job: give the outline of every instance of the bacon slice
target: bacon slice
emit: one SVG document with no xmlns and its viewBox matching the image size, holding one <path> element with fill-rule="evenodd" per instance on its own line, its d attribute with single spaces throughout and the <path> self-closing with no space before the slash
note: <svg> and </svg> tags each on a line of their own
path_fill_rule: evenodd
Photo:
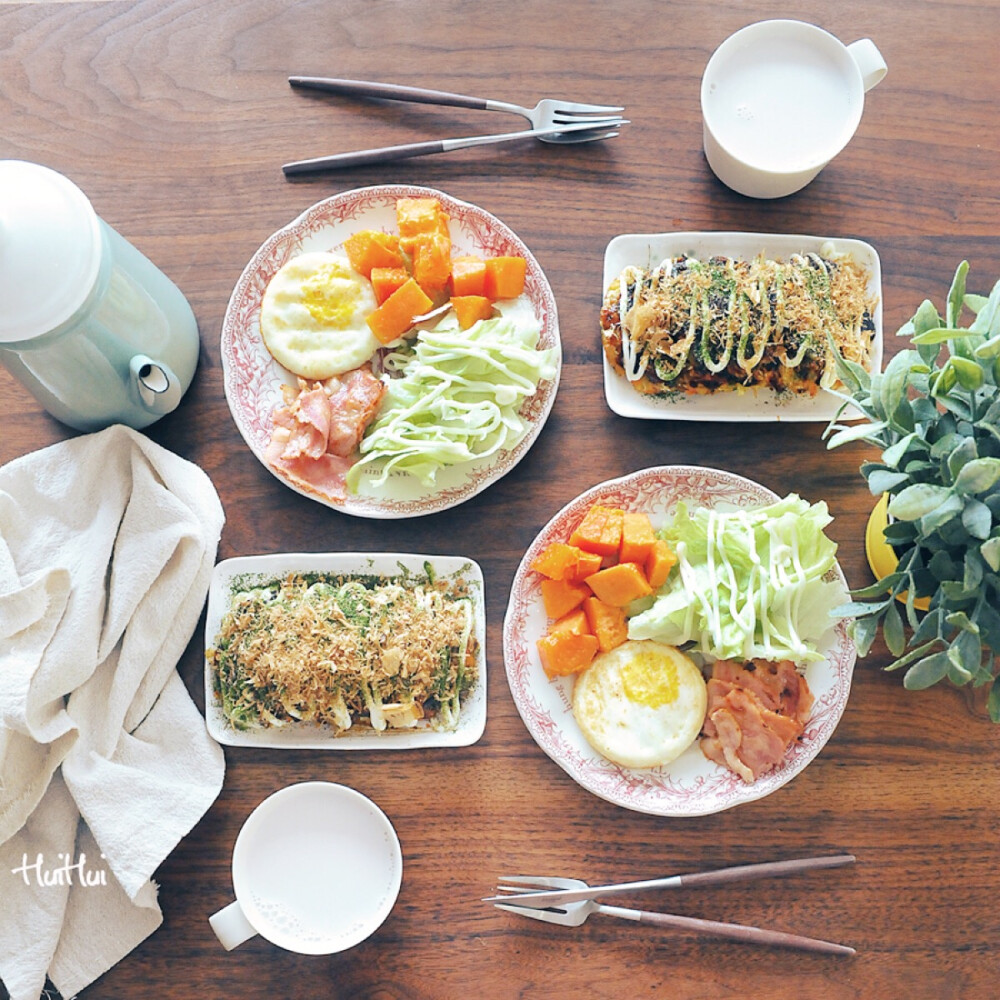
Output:
<svg viewBox="0 0 1000 1000">
<path fill-rule="evenodd" d="M 368 425 L 374 419 L 386 390 L 382 382 L 365 366 L 341 376 L 310 384 L 300 379 L 297 388 L 283 386 L 284 402 L 274 409 L 272 435 L 265 452 L 265 461 L 290 479 L 301 489 L 337 501 L 346 499 L 345 474 L 354 462 L 353 456 Z"/>
<path fill-rule="evenodd" d="M 336 385 L 328 389 L 331 418 L 328 433 L 327 450 L 336 455 L 346 457 L 356 450 L 367 427 L 374 418 L 381 404 L 386 388 L 382 381 L 374 376 L 368 368 L 359 368 L 348 373 L 339 380 L 333 379 L 327 380 L 327 384 L 337 381 Z"/>
<path fill-rule="evenodd" d="M 788 749 L 801 734 L 813 701 L 806 682 L 789 660 L 776 663 L 758 660 L 743 664 L 722 659 L 714 664 L 712 677 L 708 682 L 708 704 L 701 745 L 706 757 L 729 768 L 749 783 L 780 765 Z"/>
</svg>

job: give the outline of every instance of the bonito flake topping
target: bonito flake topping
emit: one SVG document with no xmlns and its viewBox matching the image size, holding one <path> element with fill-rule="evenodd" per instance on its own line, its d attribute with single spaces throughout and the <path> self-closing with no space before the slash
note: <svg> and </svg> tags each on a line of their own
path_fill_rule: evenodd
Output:
<svg viewBox="0 0 1000 1000">
<path fill-rule="evenodd" d="M 291 575 L 266 586 L 234 592 L 230 610 L 224 615 L 214 648 L 208 650 L 215 690 L 227 719 L 237 729 L 280 726 L 303 722 L 326 724 L 342 733 L 361 721 L 376 730 L 414 727 L 424 719 L 435 729 L 455 729 L 463 698 L 477 682 L 475 607 L 463 584 L 442 580 L 415 583 L 407 579 Z"/>
</svg>

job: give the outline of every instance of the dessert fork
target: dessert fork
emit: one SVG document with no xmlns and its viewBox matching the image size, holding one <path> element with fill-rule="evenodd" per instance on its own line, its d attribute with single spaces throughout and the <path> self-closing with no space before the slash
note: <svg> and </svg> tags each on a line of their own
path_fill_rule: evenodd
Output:
<svg viewBox="0 0 1000 1000">
<path fill-rule="evenodd" d="M 595 136 L 559 132 L 554 126 L 588 123 L 595 129 L 614 127 L 621 123 L 619 116 L 624 107 L 587 104 L 550 99 L 543 99 L 532 109 L 509 103 L 433 90 L 384 83 L 305 76 L 290 76 L 289 82 L 293 87 L 318 90 L 352 96 L 388 99 L 400 101 L 506 112 L 523 116 L 530 122 L 533 130 L 548 130 L 537 137 L 543 141 L 557 143 L 591 141 Z"/>
<path fill-rule="evenodd" d="M 672 914 L 638 910 L 600 904 L 592 899 L 581 899 L 573 902 L 554 905 L 543 909 L 510 903 L 494 903 L 497 908 L 545 922 L 575 927 L 582 925 L 591 914 L 595 913 L 717 937 L 749 943 L 785 947 L 828 954 L 853 955 L 856 950 L 848 946 L 809 937 L 745 925 L 707 920 Z M 539 885 L 546 884 L 549 888 L 571 890 L 589 888 L 582 880 L 563 878 L 536 879 Z"/>
</svg>

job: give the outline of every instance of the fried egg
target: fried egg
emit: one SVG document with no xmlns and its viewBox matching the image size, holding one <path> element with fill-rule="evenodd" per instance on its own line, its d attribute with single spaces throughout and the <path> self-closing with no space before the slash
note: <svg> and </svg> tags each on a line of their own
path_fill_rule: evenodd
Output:
<svg viewBox="0 0 1000 1000">
<path fill-rule="evenodd" d="M 284 264 L 269 282 L 261 302 L 260 329 L 265 346 L 277 362 L 294 374 L 310 380 L 322 380 L 357 368 L 373 357 L 380 345 L 367 325 L 366 318 L 377 306 L 370 282 L 352 268 L 346 257 L 324 252 L 308 252 L 295 257 Z"/>
<path fill-rule="evenodd" d="M 648 640 L 630 640 L 608 652 L 598 655 L 576 681 L 573 697 L 573 715 L 589 743 L 601 755 L 625 767 L 646 768 L 666 764 L 676 759 L 694 742 L 702 727 L 707 705 L 706 682 L 694 662 L 674 647 Z"/>
</svg>

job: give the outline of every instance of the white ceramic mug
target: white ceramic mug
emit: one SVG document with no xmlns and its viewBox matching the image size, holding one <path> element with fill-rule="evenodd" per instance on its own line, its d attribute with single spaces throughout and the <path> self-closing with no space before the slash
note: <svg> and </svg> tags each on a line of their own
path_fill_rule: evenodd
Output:
<svg viewBox="0 0 1000 1000">
<path fill-rule="evenodd" d="M 248 817 L 235 842 L 232 870 L 236 900 L 208 918 L 213 929 L 225 948 L 230 951 L 257 934 L 288 951 L 319 955 L 343 951 L 363 941 L 381 925 L 393 907 L 402 881 L 402 859 L 398 837 L 384 813 L 361 793 L 336 783 L 306 782 L 285 787 L 265 799 Z"/>
<path fill-rule="evenodd" d="M 866 38 L 847 45 L 815 25 L 793 20 L 771 20 L 751 24 L 726 39 L 710 58 L 703 76 L 701 94 L 705 155 L 712 170 L 724 184 L 743 195 L 768 199 L 786 196 L 806 186 L 851 139 L 861 119 L 865 92 L 880 82 L 888 67 L 873 42 Z"/>
</svg>

